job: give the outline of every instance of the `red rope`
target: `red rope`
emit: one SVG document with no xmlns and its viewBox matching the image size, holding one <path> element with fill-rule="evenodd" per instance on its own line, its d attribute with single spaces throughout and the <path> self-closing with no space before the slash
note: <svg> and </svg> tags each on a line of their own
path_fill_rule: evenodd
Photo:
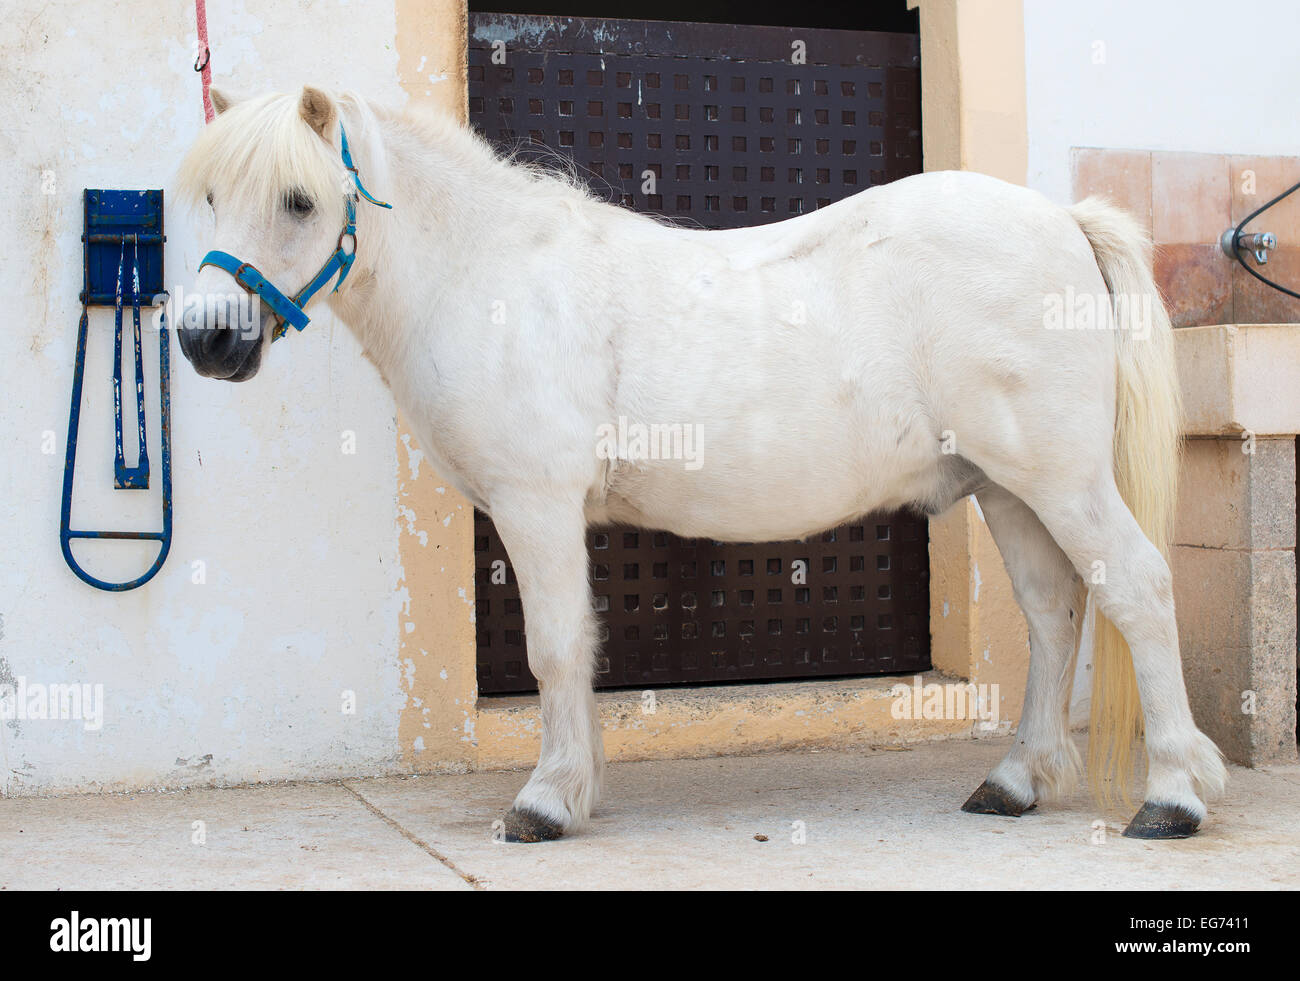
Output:
<svg viewBox="0 0 1300 981">
<path fill-rule="evenodd" d="M 210 123 L 215 117 L 215 112 L 210 98 L 211 70 L 205 0 L 195 0 L 198 44 L 195 70 L 200 72 L 202 81 L 202 100 L 206 123 Z"/>
</svg>

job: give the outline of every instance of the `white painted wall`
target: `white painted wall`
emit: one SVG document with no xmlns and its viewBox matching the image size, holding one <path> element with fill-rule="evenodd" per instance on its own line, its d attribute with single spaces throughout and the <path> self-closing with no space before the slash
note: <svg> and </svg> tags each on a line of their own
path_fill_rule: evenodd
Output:
<svg viewBox="0 0 1300 981">
<path fill-rule="evenodd" d="M 1300 115 L 1295 108 L 1296 93 L 1300 91 L 1300 58 L 1296 54 L 1300 28 L 1300 5 L 1294 0 L 1242 0 L 1226 5 L 1216 0 L 1024 0 L 1029 162 L 1027 183 L 1062 204 L 1070 200 L 1069 148 L 1083 146 L 1251 154 L 1300 154 Z"/>
<path fill-rule="evenodd" d="M 239 386 L 198 378 L 173 344 L 174 539 L 169 560 L 152 584 L 124 595 L 99 592 L 76 580 L 60 556 L 57 528 L 81 276 L 82 187 L 168 187 L 175 164 L 203 123 L 198 76 L 193 71 L 193 4 L 122 0 L 108 6 L 64 0 L 16 0 L 0 20 L 0 199 L 4 253 L 0 273 L 6 316 L 0 339 L 0 682 L 103 684 L 103 728 L 90 732 L 77 720 L 0 722 L 0 793 L 23 794 L 381 772 L 397 766 L 400 689 L 395 423 L 391 397 L 346 330 L 322 308 L 306 332 L 276 345 L 256 379 Z M 244 93 L 314 83 L 358 90 L 399 105 L 392 5 L 331 0 L 209 0 L 209 20 L 217 81 Z M 93 310 L 73 526 L 159 528 L 156 445 L 154 491 L 111 491 L 111 310 Z M 167 207 L 167 283 L 188 285 L 202 252 L 201 223 L 173 202 Z M 156 546 L 90 543 L 78 548 L 90 569 L 127 578 L 149 565 Z M 341 431 L 356 432 L 356 455 L 341 453 Z M 344 689 L 356 692 L 356 715 L 340 712 Z M 146 336 L 146 360 L 156 366 L 156 335 Z M 194 562 L 206 563 L 206 584 L 193 583 Z M 45 171 L 53 172 L 54 194 L 41 192 Z M 45 433 L 53 432 L 53 453 L 42 452 Z"/>
</svg>

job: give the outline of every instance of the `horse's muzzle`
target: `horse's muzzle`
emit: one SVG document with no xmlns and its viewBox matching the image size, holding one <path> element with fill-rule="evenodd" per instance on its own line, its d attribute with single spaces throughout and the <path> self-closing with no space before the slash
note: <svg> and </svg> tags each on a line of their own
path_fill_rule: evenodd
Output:
<svg viewBox="0 0 1300 981">
<path fill-rule="evenodd" d="M 207 377 L 234 382 L 244 381 L 254 376 L 260 368 L 263 340 L 260 330 L 253 334 L 236 328 L 198 326 L 183 326 L 178 328 L 178 338 L 182 352 L 199 374 Z"/>
</svg>

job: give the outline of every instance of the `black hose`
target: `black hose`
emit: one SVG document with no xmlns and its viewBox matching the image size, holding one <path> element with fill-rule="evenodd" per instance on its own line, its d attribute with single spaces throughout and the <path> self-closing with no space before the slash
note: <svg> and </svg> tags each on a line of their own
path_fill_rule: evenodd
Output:
<svg viewBox="0 0 1300 981">
<path fill-rule="evenodd" d="M 1297 184 L 1275 197 L 1250 214 L 1237 225 L 1234 231 L 1231 244 L 1233 254 L 1244 269 L 1252 276 L 1269 286 L 1293 298 L 1300 299 L 1300 293 L 1282 286 L 1258 273 L 1247 264 L 1240 251 L 1239 242 L 1245 226 L 1259 215 L 1279 202 L 1294 192 L 1300 189 L 1300 183 Z"/>
</svg>

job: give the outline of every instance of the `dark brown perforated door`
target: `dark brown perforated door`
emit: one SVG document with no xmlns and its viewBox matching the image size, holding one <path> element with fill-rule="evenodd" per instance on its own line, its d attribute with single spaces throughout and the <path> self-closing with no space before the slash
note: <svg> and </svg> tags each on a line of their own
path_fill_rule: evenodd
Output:
<svg viewBox="0 0 1300 981">
<path fill-rule="evenodd" d="M 503 151 L 528 159 L 561 154 L 576 161 L 593 188 L 610 202 L 711 228 L 733 228 L 791 217 L 920 170 L 919 39 L 907 34 L 471 13 L 468 100 L 471 124 Z M 885 514 L 799 542 L 740 545 L 681 539 L 662 532 L 617 528 L 590 531 L 591 572 L 601 640 L 595 684 L 610 687 L 914 672 L 929 669 L 928 532 L 924 518 Z M 534 691 L 537 683 L 527 669 L 524 621 L 512 569 L 489 518 L 475 514 L 476 612 L 480 693 Z"/>
</svg>

